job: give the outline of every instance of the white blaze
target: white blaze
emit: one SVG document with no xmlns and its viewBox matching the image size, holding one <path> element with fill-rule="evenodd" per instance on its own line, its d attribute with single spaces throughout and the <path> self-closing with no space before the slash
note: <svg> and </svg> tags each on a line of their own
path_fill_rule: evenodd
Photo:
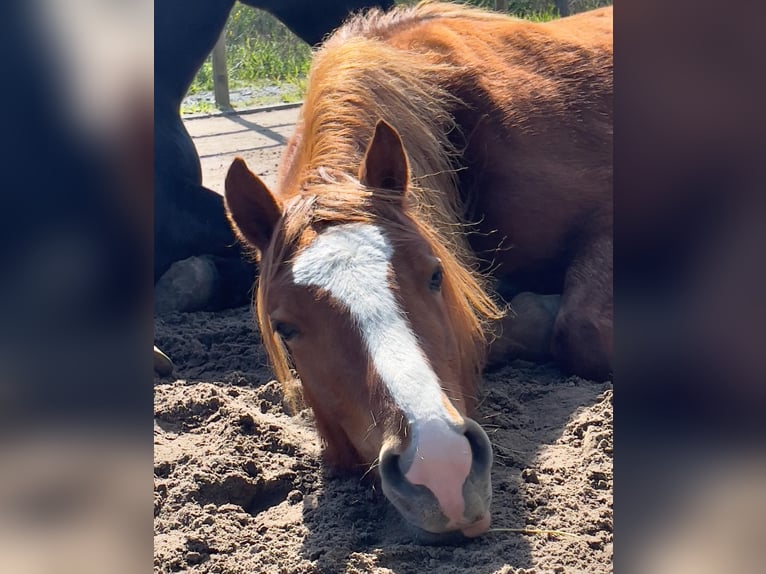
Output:
<svg viewBox="0 0 766 574">
<path fill-rule="evenodd" d="M 393 248 L 379 228 L 371 224 L 352 223 L 329 227 L 296 257 L 292 268 L 295 284 L 321 288 L 345 307 L 358 327 L 374 367 L 390 395 L 412 425 L 412 437 L 407 471 L 405 477 L 413 484 L 425 485 L 434 494 L 452 528 L 462 523 L 465 504 L 462 492 L 463 484 L 470 471 L 472 455 L 469 441 L 454 428 L 455 422 L 445 406 L 439 380 L 419 346 L 415 336 L 389 285 Z"/>
<path fill-rule="evenodd" d="M 345 306 L 359 329 L 376 371 L 399 407 L 410 421 L 434 419 L 451 420 L 442 400 L 442 393 L 438 378 L 419 347 L 416 338 L 396 300 L 389 284 L 390 261 L 394 250 L 379 228 L 371 224 L 353 223 L 328 227 L 295 259 L 292 270 L 295 284 L 321 288 Z"/>
</svg>

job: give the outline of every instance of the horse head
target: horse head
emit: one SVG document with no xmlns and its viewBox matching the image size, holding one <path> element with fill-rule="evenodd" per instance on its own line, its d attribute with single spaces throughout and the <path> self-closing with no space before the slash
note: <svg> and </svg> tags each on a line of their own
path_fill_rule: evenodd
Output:
<svg viewBox="0 0 766 574">
<path fill-rule="evenodd" d="M 472 322 L 464 284 L 473 278 L 413 206 L 408 158 L 398 132 L 386 122 L 378 121 L 356 174 L 335 178 L 328 176 L 291 194 L 274 195 L 238 158 L 231 167 L 226 180 L 226 204 L 229 217 L 240 238 L 259 252 L 261 266 L 256 308 L 263 337 L 278 376 L 285 381 L 293 367 L 299 376 L 305 401 L 311 406 L 330 461 L 345 467 L 363 465 L 378 470 L 383 492 L 409 523 L 430 533 L 462 532 L 465 536 L 480 536 L 489 526 L 491 447 L 486 433 L 472 418 L 484 340 Z"/>
</svg>

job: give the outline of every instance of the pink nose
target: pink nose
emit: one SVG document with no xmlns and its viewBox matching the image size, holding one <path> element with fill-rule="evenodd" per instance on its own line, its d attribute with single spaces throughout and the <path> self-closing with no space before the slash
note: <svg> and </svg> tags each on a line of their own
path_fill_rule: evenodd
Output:
<svg viewBox="0 0 766 574">
<path fill-rule="evenodd" d="M 409 522 L 427 531 L 438 533 L 460 530 L 467 536 L 478 536 L 489 528 L 489 505 L 491 497 L 490 471 L 492 459 L 491 447 L 487 436 L 477 423 L 468 418 L 458 429 L 454 424 L 438 419 L 411 423 L 411 441 L 407 448 L 400 454 L 384 447 L 380 456 L 381 464 L 380 468 L 383 490 L 386 495 Z"/>
<path fill-rule="evenodd" d="M 444 422 L 434 419 L 419 425 L 413 444 L 414 451 L 409 468 L 403 476 L 412 484 L 425 486 L 433 493 L 443 513 L 449 520 L 447 528 L 454 529 L 464 522 L 465 503 L 462 491 L 462 487 L 471 469 L 472 457 L 470 444 L 465 436 L 454 431 Z"/>
</svg>

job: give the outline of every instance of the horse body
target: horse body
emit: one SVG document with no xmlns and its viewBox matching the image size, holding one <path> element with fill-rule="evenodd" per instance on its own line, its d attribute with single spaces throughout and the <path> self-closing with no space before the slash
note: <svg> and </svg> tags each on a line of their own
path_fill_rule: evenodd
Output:
<svg viewBox="0 0 766 574">
<path fill-rule="evenodd" d="M 400 12 L 368 19 L 339 31 L 314 64 L 314 77 L 347 85 L 346 71 L 332 69 L 336 62 L 355 50 L 385 69 L 387 60 L 399 63 L 399 54 L 407 54 L 409 63 L 417 62 L 423 70 L 438 64 L 447 65 L 434 72 L 434 80 L 454 98 L 447 110 L 457 126 L 449 135 L 451 144 L 459 153 L 457 186 L 463 208 L 461 220 L 479 222 L 468 241 L 483 268 L 491 271 L 498 282 L 496 290 L 509 300 L 520 292 L 564 293 L 548 353 L 567 371 L 593 378 L 607 378 L 611 372 L 612 274 L 612 62 L 611 7 L 541 25 L 473 11 L 469 17 L 464 9 L 431 5 L 412 13 Z M 310 161 L 304 157 L 282 164 L 290 173 L 285 173 L 278 190 L 286 194 L 298 189 L 293 172 Z M 299 127 L 292 145 L 299 149 L 303 130 L 316 134 L 320 129 L 314 117 Z M 307 107 L 339 96 L 321 88 L 307 97 Z M 502 326 L 512 336 L 519 323 L 512 315 Z M 359 128 L 359 135 L 371 133 L 374 117 L 367 115 L 368 125 Z M 429 187 L 444 190 L 450 186 L 442 180 L 431 183 Z M 399 127 L 381 108 L 380 115 Z M 407 72 L 389 74 L 406 80 Z M 387 87 L 375 86 L 376 94 Z M 503 340 L 496 344 L 502 354 Z"/>
<path fill-rule="evenodd" d="M 462 29 L 447 22 L 431 23 L 432 35 L 442 40 L 449 61 L 463 72 L 451 90 L 466 104 L 453 111 L 461 132 L 454 143 L 462 149 L 458 182 L 468 221 L 478 221 L 477 232 L 468 237 L 473 250 L 499 282 L 497 289 L 509 300 L 520 292 L 563 293 L 554 325 L 549 355 L 566 371 L 592 378 L 607 378 L 611 371 L 612 341 L 612 64 L 611 9 L 605 9 L 541 25 L 521 23 L 511 27 L 492 19 Z M 510 339 L 523 322 L 512 315 L 502 323 Z M 402 40 L 404 46 L 416 46 L 430 36 L 425 30 Z"/>
<path fill-rule="evenodd" d="M 551 351 L 564 367 L 603 375 L 611 364 L 611 9 L 546 24 L 535 24 L 450 4 L 429 4 L 356 18 L 337 31 L 315 56 L 301 118 L 281 164 L 278 193 L 273 195 L 239 160 L 233 164 L 226 181 L 226 204 L 235 232 L 261 254 L 257 311 L 264 342 L 281 381 L 289 380 L 293 365 L 301 378 L 303 397 L 314 410 L 329 460 L 341 466 L 377 465 L 384 493 L 411 524 L 433 533 L 460 531 L 469 536 L 481 534 L 489 525 L 491 447 L 484 431 L 471 419 L 492 323 L 503 316 L 480 269 L 491 270 L 511 294 L 531 288 L 563 294 L 552 327 Z"/>
</svg>

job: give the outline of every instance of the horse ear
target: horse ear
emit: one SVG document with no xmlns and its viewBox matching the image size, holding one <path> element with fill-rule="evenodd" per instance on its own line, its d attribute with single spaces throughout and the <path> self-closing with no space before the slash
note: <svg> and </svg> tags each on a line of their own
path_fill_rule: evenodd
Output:
<svg viewBox="0 0 766 574">
<path fill-rule="evenodd" d="M 227 216 L 235 232 L 246 242 L 254 246 L 262 252 L 267 248 L 282 212 L 281 205 L 261 180 L 249 170 L 243 159 L 237 157 L 230 167 L 225 180 L 225 203 Z"/>
<path fill-rule="evenodd" d="M 398 132 L 389 124 L 383 120 L 379 120 L 375 128 L 375 132 L 366 150 L 359 173 L 359 180 L 366 187 L 406 192 L 409 180 L 409 168 L 405 150 Z"/>
</svg>

